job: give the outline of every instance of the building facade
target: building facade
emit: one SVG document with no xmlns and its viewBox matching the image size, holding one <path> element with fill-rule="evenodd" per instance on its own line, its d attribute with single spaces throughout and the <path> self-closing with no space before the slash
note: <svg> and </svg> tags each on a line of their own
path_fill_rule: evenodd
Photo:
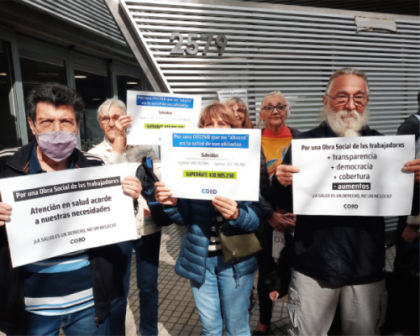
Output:
<svg viewBox="0 0 420 336">
<path fill-rule="evenodd" d="M 86 105 L 86 114 L 81 124 L 80 147 L 85 151 L 102 140 L 103 134 L 96 120 L 96 109 L 106 98 L 117 97 L 125 101 L 127 89 L 195 94 L 201 95 L 205 105 L 217 98 L 216 92 L 222 89 L 247 88 L 252 121 L 256 122 L 262 98 L 271 91 L 281 90 L 293 108 L 287 124 L 302 131 L 315 127 L 328 77 L 340 67 L 353 67 L 367 72 L 370 83 L 370 125 L 385 134 L 393 135 L 407 116 L 417 111 L 417 97 L 420 87 L 420 27 L 418 11 L 408 15 L 415 7 L 412 1 L 391 8 L 392 1 L 382 1 L 373 6 L 358 0 L 343 2 L 339 8 L 327 8 L 329 1 L 298 0 L 306 6 L 290 6 L 290 0 L 258 1 L 202 0 L 88 0 L 18 0 L 2 2 L 0 9 L 0 112 L 3 119 L 0 125 L 0 149 L 18 146 L 32 140 L 25 118 L 24 98 L 30 88 L 42 82 L 53 81 L 69 85 L 81 93 Z M 388 219 L 389 229 L 395 224 L 395 219 Z"/>
<path fill-rule="evenodd" d="M 101 0 L 79 1 L 50 1 L 4 1 L 0 7 L 0 108 L 2 119 L 0 126 L 0 149 L 18 146 L 29 142 L 33 137 L 27 125 L 25 114 L 24 99 L 31 87 L 44 82 L 58 82 L 77 89 L 83 97 L 86 107 L 86 113 L 81 123 L 80 146 L 84 151 L 103 140 L 103 133 L 96 119 L 96 109 L 106 98 L 117 97 L 125 101 L 127 89 L 151 89 L 147 84 L 143 73 L 115 23 L 105 3 Z"/>
</svg>

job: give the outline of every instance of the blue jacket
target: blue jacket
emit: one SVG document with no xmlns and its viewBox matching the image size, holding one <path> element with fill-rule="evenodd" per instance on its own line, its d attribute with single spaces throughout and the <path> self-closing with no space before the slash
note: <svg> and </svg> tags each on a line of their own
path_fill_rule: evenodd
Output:
<svg viewBox="0 0 420 336">
<path fill-rule="evenodd" d="M 165 206 L 165 212 L 177 225 L 184 225 L 188 227 L 187 231 L 183 239 L 178 259 L 175 268 L 175 272 L 182 277 L 195 281 L 201 284 L 205 282 L 206 263 L 208 252 L 209 240 L 212 223 L 212 219 L 211 202 L 206 200 L 200 200 L 178 199 L 178 205 L 174 207 Z M 232 226 L 239 227 L 248 232 L 253 232 L 257 230 L 260 220 L 263 215 L 263 208 L 261 202 L 238 202 L 239 212 L 238 219 L 227 222 Z M 246 274 L 253 273 L 257 268 L 257 264 L 255 256 L 233 265 L 237 279 Z"/>
</svg>

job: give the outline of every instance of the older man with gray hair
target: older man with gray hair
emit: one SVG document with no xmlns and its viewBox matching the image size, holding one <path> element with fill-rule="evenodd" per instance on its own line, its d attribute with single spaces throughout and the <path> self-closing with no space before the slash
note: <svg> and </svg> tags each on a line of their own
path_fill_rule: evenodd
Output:
<svg viewBox="0 0 420 336">
<path fill-rule="evenodd" d="M 288 307 L 290 322 L 288 330 L 290 335 L 327 335 L 337 307 L 340 303 L 341 322 L 343 335 L 369 335 L 380 334 L 379 329 L 384 320 L 387 304 L 387 295 L 384 278 L 385 256 L 385 230 L 383 217 L 343 216 L 297 216 L 294 243 L 291 254 L 292 279 L 289 288 Z M 367 127 L 368 111 L 369 89 L 366 75 L 362 72 L 351 68 L 344 68 L 335 72 L 330 78 L 323 99 L 323 109 L 321 113 L 321 124 L 316 128 L 300 134 L 298 138 L 319 138 L 361 136 L 378 136 L 382 134 Z M 291 149 L 277 169 L 276 176 L 273 180 L 273 187 L 279 193 L 283 193 L 292 199 L 291 185 L 293 180 L 293 174 L 299 173 L 299 167 L 292 166 Z M 418 162 L 414 160 L 407 163 L 403 169 L 407 171 L 418 171 Z"/>
<path fill-rule="evenodd" d="M 140 320 L 140 334 L 145 335 L 158 335 L 158 290 L 157 286 L 159 257 L 161 237 L 161 228 L 157 226 L 152 217 L 147 202 L 141 194 L 138 198 L 139 210 L 136 216 L 137 236 L 136 240 L 119 243 L 113 246 L 113 262 L 114 266 L 113 287 L 109 320 L 111 335 L 125 335 L 125 322 L 127 301 L 130 279 L 130 268 L 133 249 L 136 255 L 137 285 L 139 290 L 141 319 Z M 144 156 L 153 162 L 153 171 L 160 179 L 160 161 L 153 150 L 152 146 L 131 146 L 126 144 L 126 129 L 131 123 L 131 116 L 126 114 L 126 105 L 118 99 L 107 99 L 98 109 L 98 121 L 105 134 L 103 142 L 95 146 L 88 153 L 98 155 L 106 164 L 114 164 L 130 162 L 140 165 Z"/>
</svg>

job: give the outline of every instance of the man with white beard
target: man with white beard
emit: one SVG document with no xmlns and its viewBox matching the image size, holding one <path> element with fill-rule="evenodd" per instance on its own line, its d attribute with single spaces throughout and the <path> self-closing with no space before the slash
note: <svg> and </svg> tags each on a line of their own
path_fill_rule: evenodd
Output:
<svg viewBox="0 0 420 336">
<path fill-rule="evenodd" d="M 290 261 L 292 273 L 288 299 L 289 326 L 288 331 L 290 335 L 326 335 L 332 323 L 337 306 L 340 304 L 341 323 L 343 335 L 378 335 L 386 313 L 387 297 L 384 278 L 385 256 L 385 230 L 383 217 L 329 216 L 297 216 L 295 232 Z M 320 116 L 322 123 L 316 128 L 300 134 L 297 138 L 317 138 L 363 136 L 378 136 L 382 134 L 367 127 L 369 91 L 366 75 L 362 72 L 351 68 L 344 68 L 335 72 L 329 80 L 323 100 L 324 107 Z M 273 182 L 279 207 L 293 214 L 292 195 L 292 175 L 299 172 L 299 168 L 291 165 L 291 152 L 290 147 L 282 165 L 278 167 Z M 410 160 L 405 167 L 405 171 L 413 171 L 414 162 Z M 290 208 L 286 209 L 285 204 Z"/>
</svg>

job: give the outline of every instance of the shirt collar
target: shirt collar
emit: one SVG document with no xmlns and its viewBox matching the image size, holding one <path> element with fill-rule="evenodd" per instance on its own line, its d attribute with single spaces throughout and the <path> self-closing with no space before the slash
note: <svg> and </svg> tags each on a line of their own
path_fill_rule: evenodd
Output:
<svg viewBox="0 0 420 336">
<path fill-rule="evenodd" d="M 113 145 L 112 144 L 106 136 L 104 136 L 104 141 L 106 145 L 106 149 L 112 149 Z"/>
<path fill-rule="evenodd" d="M 35 174 L 44 173 L 47 172 L 43 170 L 40 165 L 39 161 L 37 157 L 37 146 L 36 143 L 33 147 L 29 161 L 29 169 L 28 174 Z M 75 167 L 75 161 L 74 163 L 75 158 L 74 151 L 73 152 L 70 156 L 70 164 L 68 168 L 66 169 L 74 169 Z"/>
<path fill-rule="evenodd" d="M 108 150 L 112 150 L 113 149 L 113 145 L 105 135 L 104 137 L 104 141 L 106 145 L 106 149 Z M 130 148 L 134 146 L 126 145 L 124 149 L 124 153 Z"/>
</svg>

